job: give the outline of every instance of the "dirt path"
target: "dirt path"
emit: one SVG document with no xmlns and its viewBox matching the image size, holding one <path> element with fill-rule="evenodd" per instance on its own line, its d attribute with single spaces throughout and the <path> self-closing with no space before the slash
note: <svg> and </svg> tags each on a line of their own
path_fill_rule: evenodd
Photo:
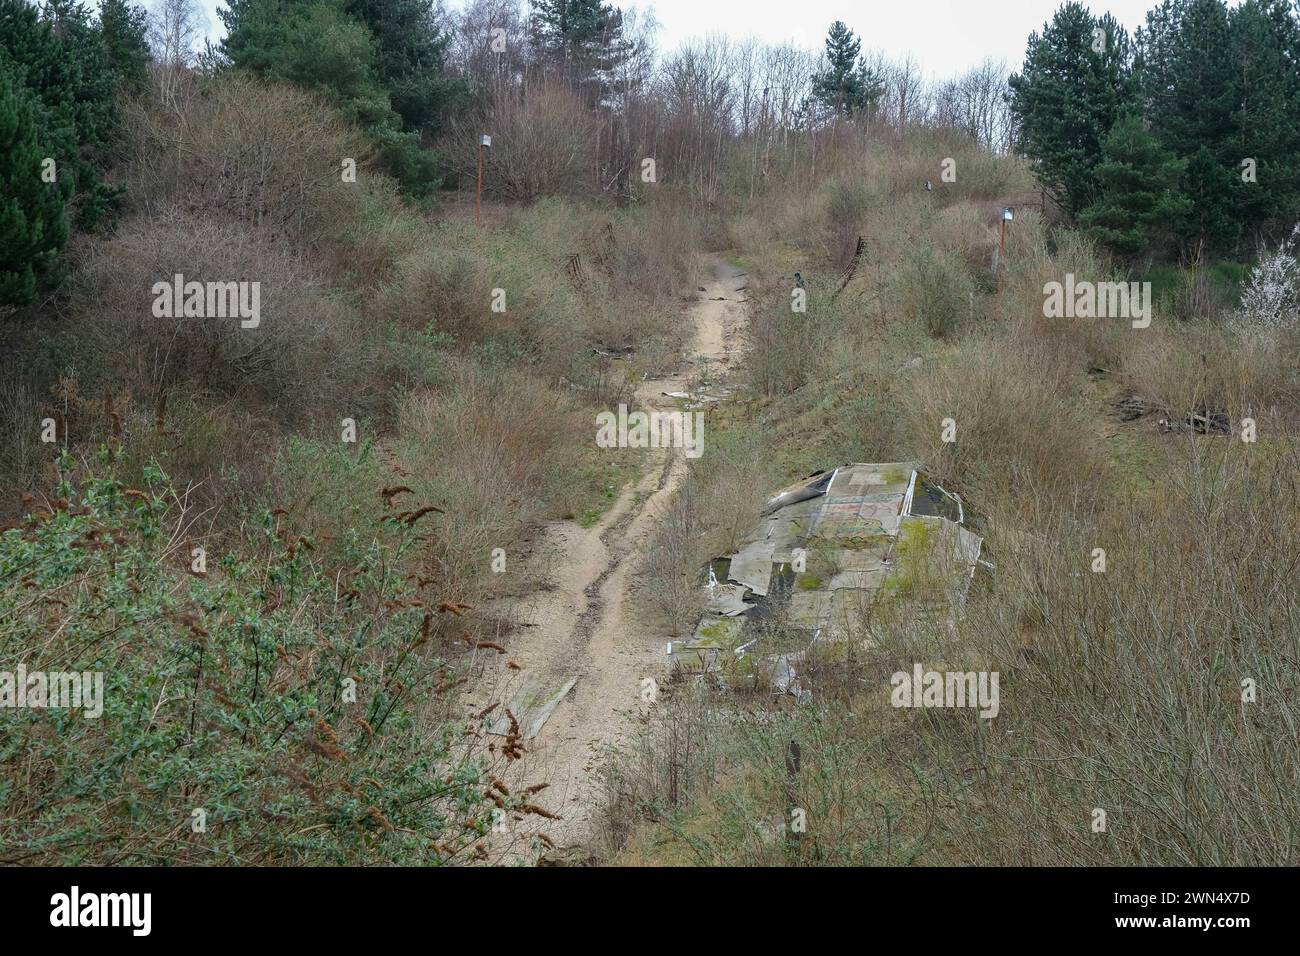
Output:
<svg viewBox="0 0 1300 956">
<path fill-rule="evenodd" d="M 594 526 L 585 529 L 573 522 L 556 522 L 546 530 L 544 551 L 554 556 L 549 575 L 550 587 L 518 603 L 514 609 L 515 619 L 529 626 L 518 629 L 508 656 L 524 667 L 509 690 L 531 675 L 558 684 L 576 675 L 577 682 L 557 707 L 538 736 L 526 745 L 529 753 L 512 774 L 529 782 L 548 781 L 544 804 L 564 818 L 538 826 L 561 846 L 580 844 L 585 838 L 600 797 L 596 766 L 602 751 L 624 738 L 631 715 L 641 707 L 642 679 L 664 680 L 667 674 L 666 636 L 634 618 L 627 605 L 646 543 L 685 475 L 688 461 L 679 451 L 645 449 L 646 463 L 641 479 L 626 486 L 615 503 Z M 668 378 L 643 382 L 637 390 L 634 411 L 664 407 L 663 392 L 695 390 L 702 383 L 717 382 L 739 347 L 745 317 L 743 273 L 718 257 L 711 262 L 715 278 L 706 283 L 690 313 L 693 337 L 686 366 Z M 705 415 L 705 450 L 709 423 Z"/>
</svg>

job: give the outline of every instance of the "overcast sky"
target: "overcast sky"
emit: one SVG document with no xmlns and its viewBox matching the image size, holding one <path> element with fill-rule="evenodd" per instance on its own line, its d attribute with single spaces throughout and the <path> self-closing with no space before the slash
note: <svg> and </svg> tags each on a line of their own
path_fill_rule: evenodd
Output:
<svg viewBox="0 0 1300 956">
<path fill-rule="evenodd" d="M 1063 0 L 837 0 L 619 0 L 617 6 L 653 9 L 660 24 L 659 46 L 669 49 L 691 37 L 717 30 L 739 38 L 751 34 L 772 42 L 790 41 L 812 49 L 821 49 L 829 24 L 841 19 L 863 39 L 863 49 L 880 49 L 894 59 L 911 54 L 927 75 L 946 76 L 958 73 L 989 56 L 1004 60 L 1014 68 L 1021 64 L 1028 35 L 1043 26 Z M 1146 11 L 1158 0 L 1093 0 L 1087 4 L 1095 13 L 1111 12 L 1131 31 L 1144 22 Z"/>
<path fill-rule="evenodd" d="M 911 54 L 929 76 L 946 77 L 963 71 L 988 56 L 1006 61 L 1013 69 L 1020 67 L 1028 35 L 1047 22 L 1063 0 L 612 0 L 616 7 L 652 10 L 659 25 L 659 48 L 668 50 L 691 38 L 718 31 L 738 39 L 753 35 L 770 42 L 790 41 L 811 49 L 821 49 L 828 26 L 836 19 L 844 20 L 863 40 L 863 49 L 879 49 L 896 59 Z M 1159 0 L 1089 0 L 1087 4 L 1097 14 L 1111 12 L 1132 32 L 1144 22 L 1145 12 Z M 199 0 L 208 13 L 209 35 L 215 40 L 223 32 L 215 12 L 222 0 Z M 444 0 L 449 9 L 462 8 L 464 0 Z"/>
</svg>

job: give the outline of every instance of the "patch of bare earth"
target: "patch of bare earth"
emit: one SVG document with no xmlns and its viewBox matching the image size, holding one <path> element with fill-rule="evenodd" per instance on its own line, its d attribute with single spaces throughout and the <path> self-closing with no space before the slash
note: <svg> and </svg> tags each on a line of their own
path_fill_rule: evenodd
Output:
<svg viewBox="0 0 1300 956">
<path fill-rule="evenodd" d="M 580 845 L 585 839 L 601 796 L 596 771 L 600 755 L 623 740 L 642 704 L 642 682 L 646 677 L 662 683 L 668 676 L 667 637 L 636 617 L 629 605 L 646 545 L 686 474 L 689 462 L 680 450 L 644 449 L 645 467 L 639 480 L 628 483 L 615 503 L 595 525 L 585 529 L 573 521 L 556 522 L 546 529 L 541 550 L 549 563 L 546 588 L 514 603 L 508 612 L 519 625 L 501 662 L 491 698 L 506 703 L 529 678 L 558 689 L 572 676 L 577 680 L 535 738 L 525 743 L 527 754 L 513 765 L 508 785 L 550 784 L 534 801 L 562 817 L 556 821 L 534 816 L 514 825 L 514 838 L 501 842 L 509 848 L 497 858 L 527 857 L 528 833 L 543 832 L 560 847 Z M 719 380 L 739 349 L 745 321 L 744 273 L 719 258 L 713 262 L 714 278 L 702 288 L 690 313 L 693 338 L 684 367 L 668 378 L 644 381 L 637 390 L 635 410 L 651 411 L 667 407 L 664 392 L 697 391 Z M 507 669 L 506 660 L 522 665 L 520 670 Z"/>
</svg>

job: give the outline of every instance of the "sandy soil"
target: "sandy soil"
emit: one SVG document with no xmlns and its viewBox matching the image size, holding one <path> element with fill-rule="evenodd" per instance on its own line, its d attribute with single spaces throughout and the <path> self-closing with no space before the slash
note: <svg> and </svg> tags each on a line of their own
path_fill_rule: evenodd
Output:
<svg viewBox="0 0 1300 956">
<path fill-rule="evenodd" d="M 553 523 L 545 532 L 543 550 L 552 560 L 547 588 L 516 603 L 512 610 L 515 620 L 527 625 L 517 630 L 507 655 L 524 668 L 506 688 L 508 692 L 530 674 L 560 679 L 576 675 L 577 683 L 557 708 L 510 776 L 530 782 L 549 781 L 542 803 L 564 819 L 529 823 L 529 829 L 542 829 L 561 847 L 583 843 L 601 796 L 596 773 L 599 755 L 622 740 L 641 704 L 642 680 L 649 677 L 661 682 L 668 676 L 667 636 L 634 619 L 627 605 L 645 544 L 686 473 L 689 461 L 678 451 L 646 449 L 643 476 L 625 487 L 613 507 L 587 530 L 570 521 Z M 715 277 L 706 283 L 689 315 L 693 333 L 688 362 L 671 377 L 643 382 L 637 391 L 635 411 L 662 407 L 664 392 L 693 390 L 701 383 L 717 383 L 739 348 L 745 319 L 743 273 L 719 258 L 711 261 Z M 708 440 L 706 416 L 705 454 Z"/>
</svg>

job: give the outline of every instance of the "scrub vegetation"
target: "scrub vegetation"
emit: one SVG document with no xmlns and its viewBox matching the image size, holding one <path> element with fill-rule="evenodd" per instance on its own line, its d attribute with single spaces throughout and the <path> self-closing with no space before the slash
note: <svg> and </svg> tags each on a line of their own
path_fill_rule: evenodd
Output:
<svg viewBox="0 0 1300 956">
<path fill-rule="evenodd" d="M 597 760 L 602 792 L 579 856 L 601 864 L 778 865 L 913 864 L 1294 865 L 1300 858 L 1297 668 L 1300 646 L 1300 238 L 1300 8 L 1286 0 L 1171 0 L 1135 36 L 1069 2 L 1030 40 L 1023 68 L 989 63 L 941 83 L 868 50 L 846 24 L 831 25 L 824 52 L 714 36 L 662 52 L 647 19 L 598 0 L 472 0 L 452 11 L 422 0 L 239 0 L 228 5 L 225 42 L 199 56 L 192 3 L 167 0 L 153 17 L 121 0 L 92 13 L 70 0 L 0 0 L 0 554 L 0 672 L 103 672 L 104 714 L 0 707 L 0 862 L 30 864 L 446 864 L 537 859 L 557 849 L 534 827 L 507 842 L 491 833 L 496 816 L 550 825 L 545 780 L 521 790 L 508 775 L 531 743 L 488 731 L 505 705 L 467 707 L 492 663 L 528 648 L 516 607 L 554 585 L 541 543 L 554 528 L 614 530 L 655 485 L 639 450 L 597 448 L 594 421 L 689 359 L 689 309 L 723 257 L 743 269 L 744 326 L 703 446 L 637 546 L 629 607 L 659 648 L 695 631 L 710 562 L 735 550 L 776 488 L 846 462 L 915 462 L 980 516 L 985 558 L 958 616 L 923 613 L 891 594 L 871 613 L 871 640 L 818 645 L 800 665 L 811 699 L 777 694 L 756 658 L 723 680 L 665 680 L 621 743 Z M 890 675 L 925 668 L 1001 674 L 998 714 L 890 706 Z M 174 280 L 259 282 L 261 322 L 156 314 L 154 285 Z M 1045 285 L 1067 281 L 1152 283 L 1151 317 L 1045 317 Z M 837 570 L 819 554 L 793 587 L 816 587 Z M 481 211 L 475 204 L 482 132 L 489 131 Z M 920 525 L 909 579 L 928 575 Z"/>
</svg>

